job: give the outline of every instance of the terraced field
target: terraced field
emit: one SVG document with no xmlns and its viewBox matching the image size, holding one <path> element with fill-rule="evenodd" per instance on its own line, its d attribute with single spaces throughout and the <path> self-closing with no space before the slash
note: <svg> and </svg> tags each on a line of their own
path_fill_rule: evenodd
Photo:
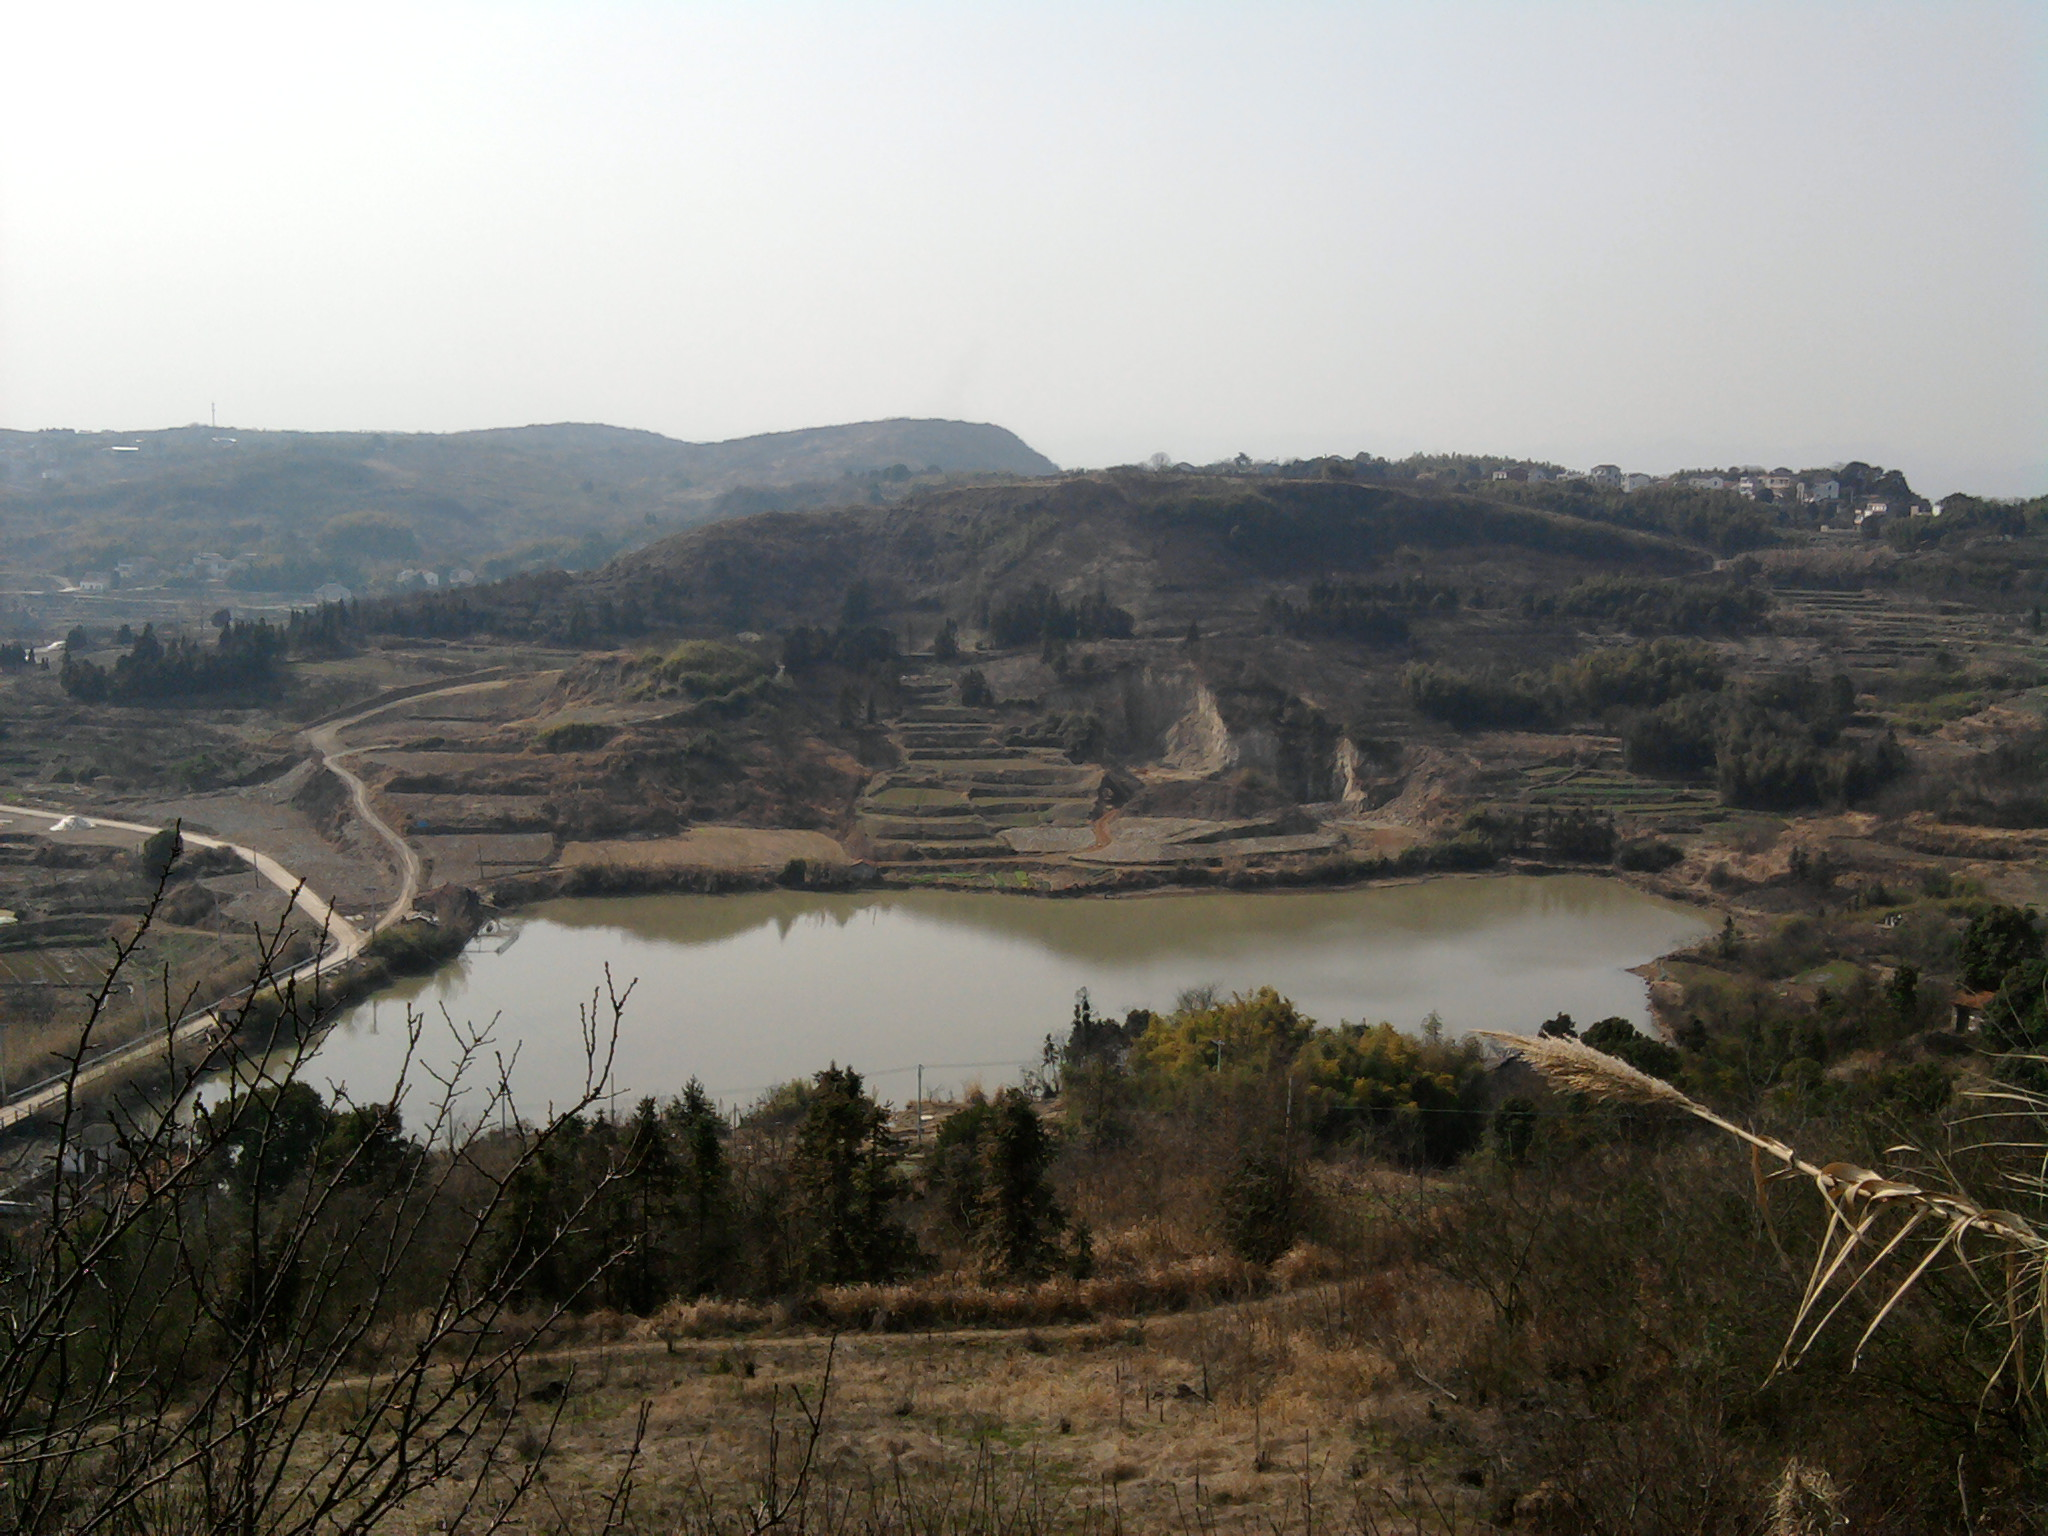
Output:
<svg viewBox="0 0 2048 1536">
<path fill-rule="evenodd" d="M 1543 766 L 1523 771 L 1518 803 L 1544 809 L 1592 809 L 1641 820 L 1660 828 L 1726 819 L 1718 794 L 1712 788 L 1687 786 L 1641 778 L 1614 764 L 1591 767 Z"/>
<path fill-rule="evenodd" d="M 1103 772 L 1099 766 L 1072 764 L 1058 748 L 1010 745 L 997 711 L 960 705 L 948 680 L 921 674 L 903 683 L 911 701 L 890 728 L 902 764 L 873 778 L 857 805 L 858 821 L 880 862 L 980 860 L 1069 851 L 1093 842 L 1089 824 L 1100 808 Z"/>
<path fill-rule="evenodd" d="M 1995 615 L 1966 611 L 1955 605 L 1911 606 L 1888 594 L 1868 591 L 1837 591 L 1818 589 L 1784 589 L 1775 595 L 1779 608 L 1836 637 L 1829 654 L 1841 665 L 1861 669 L 1885 669 L 1932 661 L 1940 650 L 1960 651 L 1979 646 L 2005 647 L 2017 639 L 2010 623 Z"/>
</svg>

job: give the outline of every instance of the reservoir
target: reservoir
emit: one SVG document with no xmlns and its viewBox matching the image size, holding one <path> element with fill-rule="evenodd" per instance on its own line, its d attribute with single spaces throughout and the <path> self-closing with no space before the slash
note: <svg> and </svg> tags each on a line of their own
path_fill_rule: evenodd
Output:
<svg viewBox="0 0 2048 1536">
<path fill-rule="evenodd" d="M 1593 875 L 1442 879 L 1349 891 L 1169 893 L 1128 898 L 1051 899 L 936 891 L 647 896 L 553 901 L 507 920 L 436 974 L 401 984 L 345 1012 L 323 1038 L 304 1075 L 315 1086 L 343 1085 L 359 1101 L 387 1099 L 405 1050 L 407 1009 L 427 1015 L 418 1062 L 444 1072 L 454 1055 L 451 1026 L 488 1030 L 492 1052 L 512 1055 L 517 1104 L 528 1116 L 577 1096 L 584 1076 L 579 1014 L 606 979 L 633 986 L 618 1038 L 612 1078 L 622 1109 L 644 1093 L 667 1098 L 694 1076 L 727 1104 L 746 1104 L 767 1087 L 836 1062 L 858 1068 L 882 1097 L 903 1103 L 914 1094 L 920 1063 L 928 1092 L 1007 1082 L 1038 1062 L 1045 1035 L 1066 1033 L 1078 988 L 1088 989 L 1097 1014 L 1169 1009 L 1183 990 L 1211 985 L 1224 994 L 1272 984 L 1320 1023 L 1387 1021 L 1413 1031 L 1434 1011 L 1450 1034 L 1478 1027 L 1529 1031 L 1562 1009 L 1584 1024 L 1612 1014 L 1647 1023 L 1646 984 L 1627 970 L 1703 936 L 1712 926 L 1701 913 Z M 435 1086 L 414 1068 L 412 1105 Z"/>
</svg>

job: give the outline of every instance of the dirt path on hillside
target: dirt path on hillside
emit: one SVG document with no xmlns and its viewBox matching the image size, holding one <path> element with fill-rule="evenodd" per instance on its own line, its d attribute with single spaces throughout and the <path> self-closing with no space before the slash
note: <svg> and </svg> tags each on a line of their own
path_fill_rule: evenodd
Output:
<svg viewBox="0 0 2048 1536">
<path fill-rule="evenodd" d="M 374 809 L 366 783 L 342 761 L 363 748 L 345 749 L 338 744 L 339 733 L 387 711 L 405 705 L 508 686 L 516 679 L 497 678 L 421 692 L 402 690 L 400 697 L 388 697 L 305 732 L 305 739 L 319 757 L 322 766 L 345 785 L 357 815 L 393 853 L 402 884 L 398 896 L 375 923 L 373 931 L 379 931 L 404 918 L 416 899 L 425 873 L 418 852 Z"/>
</svg>

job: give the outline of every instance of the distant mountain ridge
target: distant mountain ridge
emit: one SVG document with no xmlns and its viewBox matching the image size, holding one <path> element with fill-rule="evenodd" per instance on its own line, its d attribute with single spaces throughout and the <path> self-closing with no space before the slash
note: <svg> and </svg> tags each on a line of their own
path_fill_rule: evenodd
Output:
<svg viewBox="0 0 2048 1536">
<path fill-rule="evenodd" d="M 899 464 L 914 472 L 983 473 L 1035 476 L 1057 474 L 1061 467 L 1001 426 L 939 419 L 891 418 L 876 421 L 782 431 L 711 442 L 684 441 L 649 432 L 597 424 L 568 423 L 482 430 L 448 435 L 460 439 L 501 442 L 523 451 L 643 455 L 689 466 L 705 483 L 783 485 L 854 472 L 885 470 Z"/>
<path fill-rule="evenodd" d="M 1032 477 L 1056 474 L 1058 466 L 1000 425 L 901 417 L 699 443 L 603 424 L 560 423 L 441 434 L 366 432 L 245 432 L 194 426 L 147 432 L 0 431 L 0 526 L 11 563 L 33 561 L 75 575 L 145 558 L 160 572 L 176 571 L 201 552 L 250 557 L 237 576 L 247 588 L 307 589 L 325 580 L 372 584 L 404 563 L 472 566 L 483 576 L 552 564 L 586 568 L 656 537 L 737 513 L 832 504 L 890 502 L 916 487 L 960 476 Z"/>
</svg>

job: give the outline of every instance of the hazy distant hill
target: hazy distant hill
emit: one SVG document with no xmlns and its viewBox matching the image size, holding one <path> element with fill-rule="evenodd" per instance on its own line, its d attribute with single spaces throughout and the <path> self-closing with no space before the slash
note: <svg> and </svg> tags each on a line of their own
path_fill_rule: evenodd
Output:
<svg viewBox="0 0 2048 1536">
<path fill-rule="evenodd" d="M 899 418 L 697 444 L 604 425 L 562 424 L 447 434 L 240 432 L 194 427 L 142 433 L 0 432 L 0 533 L 11 566 L 34 562 L 77 574 L 148 556 L 163 574 L 176 574 L 197 554 L 256 555 L 230 579 L 242 587 L 309 588 L 329 579 L 359 585 L 387 579 L 402 566 L 470 567 L 483 577 L 543 564 L 588 567 L 675 528 L 769 507 L 889 501 L 920 485 L 964 474 L 1045 475 L 1058 467 L 1000 426 Z"/>
</svg>

